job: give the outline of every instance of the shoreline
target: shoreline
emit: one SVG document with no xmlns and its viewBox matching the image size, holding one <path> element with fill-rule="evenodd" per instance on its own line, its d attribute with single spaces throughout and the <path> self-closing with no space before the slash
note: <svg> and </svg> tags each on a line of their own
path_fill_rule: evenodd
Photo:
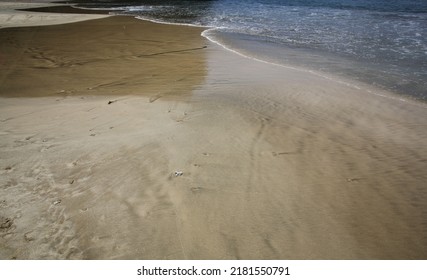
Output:
<svg viewBox="0 0 427 280">
<path fill-rule="evenodd" d="M 379 73 L 379 69 L 369 69 L 361 70 L 359 68 L 367 67 L 363 63 L 356 65 L 358 61 L 352 61 L 347 58 L 329 56 L 325 53 L 316 53 L 315 50 L 307 50 L 306 53 L 298 53 L 297 56 L 317 56 L 324 57 L 322 61 L 318 61 L 315 59 L 308 64 L 304 59 L 295 60 L 289 59 L 282 60 L 278 59 L 277 54 L 273 55 L 275 51 L 271 48 L 267 53 L 261 54 L 260 49 L 254 52 L 241 46 L 237 48 L 239 39 L 236 40 L 237 45 L 230 47 L 208 34 L 211 31 L 222 30 L 215 27 L 181 23 L 175 23 L 158 20 L 155 20 L 133 15 L 139 19 L 156 23 L 206 28 L 201 35 L 211 41 L 223 47 L 227 50 L 247 58 L 257 61 L 281 67 L 287 67 L 296 70 L 320 76 L 331 81 L 346 84 L 353 87 L 366 89 L 374 94 L 406 102 L 411 102 L 425 107 L 426 101 L 418 85 L 409 85 L 405 88 L 398 84 L 393 84 L 392 80 L 398 80 L 400 79 L 407 80 L 408 78 L 396 76 L 396 74 L 389 73 L 389 77 L 385 78 L 384 73 Z M 294 50 L 285 46 L 282 51 L 291 57 L 295 55 Z M 339 65 L 337 69 L 331 68 L 328 61 L 330 59 Z M 272 47 L 264 45 L 266 49 Z M 370 75 L 364 72 L 369 70 Z M 389 66 L 383 65 L 385 69 Z M 372 75 L 376 78 L 368 77 Z M 91 10 L 89 7 L 84 9 Z M 359 69 L 354 71 L 351 69 Z M 82 8 L 77 6 L 76 8 Z"/>
<path fill-rule="evenodd" d="M 326 80 L 359 90 L 368 92 L 374 95 L 400 102 L 406 102 L 419 107 L 427 108 L 427 101 L 409 95 L 391 91 L 380 87 L 371 85 L 365 82 L 356 80 L 341 76 L 328 72 L 321 71 L 290 64 L 281 64 L 277 62 L 273 62 L 245 54 L 236 50 L 230 48 L 218 41 L 209 37 L 208 35 L 204 35 L 204 33 L 214 29 L 207 29 L 202 32 L 202 36 L 226 50 L 242 57 L 261 63 L 292 70 L 311 75 L 317 76 Z M 161 24 L 170 24 L 168 23 L 157 22 Z"/>
<path fill-rule="evenodd" d="M 425 216 L 427 212 L 427 192 L 425 188 L 427 161 L 425 108 L 373 95 L 367 91 L 328 81 L 321 77 L 250 60 L 234 54 L 200 36 L 201 28 L 156 24 L 129 17 L 114 16 L 101 19 L 61 25 L 0 30 L 1 37 L 7 38 L 2 51 L 11 55 L 0 67 L 8 67 L 0 83 L 0 119 L 2 126 L 0 137 L 0 190 L 1 202 L 0 259 L 402 259 L 425 259 L 427 250 Z"/>
<path fill-rule="evenodd" d="M 65 14 L 78 14 L 82 15 L 86 14 L 116 16 L 129 16 L 139 20 L 159 24 L 188 27 L 193 28 L 200 28 L 202 31 L 200 35 L 215 44 L 226 50 L 245 58 L 261 63 L 272 65 L 272 66 L 285 68 L 307 74 L 317 76 L 335 83 L 337 83 L 363 91 L 367 91 L 374 95 L 394 100 L 398 102 L 405 102 L 423 108 L 427 108 L 427 101 L 411 96 L 411 95 L 393 91 L 373 85 L 366 83 L 368 82 L 352 79 L 349 77 L 342 76 L 329 72 L 321 71 L 291 64 L 283 64 L 269 61 L 265 59 L 257 58 L 243 53 L 237 50 L 232 49 L 205 34 L 211 30 L 216 30 L 217 28 L 206 26 L 200 26 L 189 24 L 172 23 L 148 19 L 131 15 L 125 15 L 115 14 L 118 10 L 113 11 L 80 7 L 78 3 L 65 3 L 46 1 L 45 5 L 34 3 L 35 6 L 42 5 L 42 7 L 27 8 L 20 10 L 19 8 L 17 11 L 27 12 L 46 13 L 56 14 L 60 13 Z M 91 20 L 91 18 L 87 19 L 80 19 L 83 20 Z"/>
</svg>

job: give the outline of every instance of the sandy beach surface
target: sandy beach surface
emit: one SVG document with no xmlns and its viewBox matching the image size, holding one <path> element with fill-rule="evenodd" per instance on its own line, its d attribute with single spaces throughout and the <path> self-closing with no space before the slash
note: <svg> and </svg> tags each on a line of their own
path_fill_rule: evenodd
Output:
<svg viewBox="0 0 427 280">
<path fill-rule="evenodd" d="M 49 7 L 60 7 L 64 4 L 59 4 L 49 3 L 50 1 L 37 0 L 32 2 L 18 1 L 1 1 L 0 2 L 0 29 L 2 28 L 22 26 L 44 26 L 48 25 L 69 23 L 105 17 L 109 15 L 85 14 L 83 10 L 81 14 L 61 13 L 33 13 L 21 11 L 19 9 L 25 9 Z"/>
<path fill-rule="evenodd" d="M 0 259 L 427 259 L 427 109 L 425 104 L 402 100 L 386 92 L 305 71 L 271 65 L 245 58 L 224 49 L 200 36 L 201 28 L 150 23 L 129 17 L 117 16 L 65 24 L 0 29 L 0 255 Z M 2 19 L 0 26 L 7 27 Z"/>
</svg>

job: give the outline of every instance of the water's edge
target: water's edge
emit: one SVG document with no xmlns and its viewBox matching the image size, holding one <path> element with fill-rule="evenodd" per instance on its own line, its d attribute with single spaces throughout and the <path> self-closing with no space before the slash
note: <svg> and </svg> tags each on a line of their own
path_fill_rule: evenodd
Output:
<svg viewBox="0 0 427 280">
<path fill-rule="evenodd" d="M 306 72 L 359 89 L 362 88 L 371 93 L 398 100 L 408 102 L 413 102 L 421 104 L 427 104 L 427 99 L 422 95 L 425 94 L 424 87 L 411 84 L 410 80 L 404 80 L 400 77 L 389 72 L 385 69 L 381 69 L 381 64 L 375 69 L 367 67 L 362 63 L 335 56 L 330 55 L 310 49 L 294 48 L 275 42 L 269 41 L 259 36 L 237 33 L 221 28 L 188 23 L 169 22 L 145 17 L 140 15 L 130 14 L 116 7 L 109 12 L 114 15 L 124 15 L 133 16 L 138 19 L 161 24 L 179 25 L 205 28 L 201 35 L 211 42 L 219 45 L 227 50 L 247 58 L 261 62 L 305 72 Z M 85 9 L 98 9 L 74 5 L 76 8 Z M 399 84 L 398 80 L 403 82 Z M 412 91 L 407 89 L 411 87 Z"/>
</svg>

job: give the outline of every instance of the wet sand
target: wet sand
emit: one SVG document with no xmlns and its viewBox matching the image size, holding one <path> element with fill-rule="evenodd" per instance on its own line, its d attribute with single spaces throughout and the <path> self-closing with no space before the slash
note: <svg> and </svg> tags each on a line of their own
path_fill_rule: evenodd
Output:
<svg viewBox="0 0 427 280">
<path fill-rule="evenodd" d="M 19 259 L 427 259 L 427 253 L 427 146 L 426 105 L 398 100 L 388 93 L 367 87 L 356 87 L 307 72 L 270 65 L 244 58 L 223 49 L 200 36 L 203 29 L 150 23 L 127 17 L 109 17 L 101 19 L 53 26 L 9 28 L 0 30 L 1 45 L 0 84 L 0 259 Z"/>
</svg>

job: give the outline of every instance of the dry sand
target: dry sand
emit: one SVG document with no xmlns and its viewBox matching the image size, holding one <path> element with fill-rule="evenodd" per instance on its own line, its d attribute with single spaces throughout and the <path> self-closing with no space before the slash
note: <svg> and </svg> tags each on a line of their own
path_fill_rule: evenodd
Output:
<svg viewBox="0 0 427 280">
<path fill-rule="evenodd" d="M 0 259 L 37 259 L 427 259 L 427 145 L 427 111 L 424 105 L 376 95 L 371 92 L 390 95 L 371 88 L 351 86 L 307 72 L 269 65 L 238 56 L 200 37 L 202 29 L 149 23 L 126 17 L 112 17 L 96 20 L 56 26 L 0 29 L 1 46 L 0 85 Z M 183 171 L 182 176 L 175 176 L 174 171 Z"/>
<path fill-rule="evenodd" d="M 63 6 L 63 4 L 57 4 L 47 3 L 51 1 L 38 0 L 33 3 L 29 3 L 22 1 L 16 1 L 12 2 L 0 0 L 0 28 L 4 28 L 20 26 L 44 26 L 48 25 L 69 23 L 93 19 L 97 19 L 106 17 L 109 15 L 83 14 L 75 14 L 41 13 L 33 13 L 21 11 L 15 9 L 20 9 L 37 8 L 55 6 Z"/>
</svg>

